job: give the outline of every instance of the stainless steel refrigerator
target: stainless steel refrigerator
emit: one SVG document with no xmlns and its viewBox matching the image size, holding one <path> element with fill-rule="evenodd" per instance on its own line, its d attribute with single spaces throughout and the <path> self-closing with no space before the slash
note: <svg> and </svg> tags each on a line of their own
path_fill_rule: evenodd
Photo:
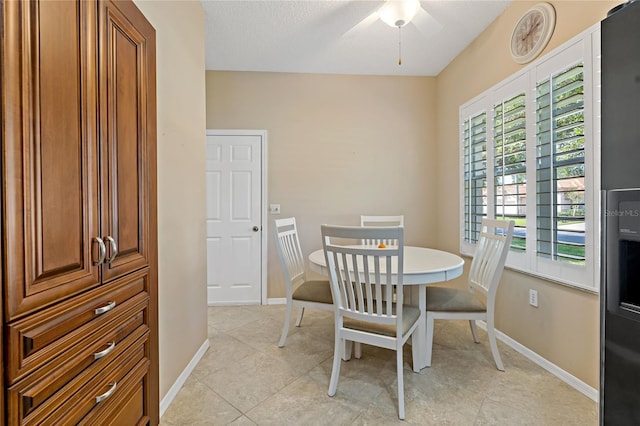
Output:
<svg viewBox="0 0 640 426">
<path fill-rule="evenodd" d="M 601 316 L 600 423 L 608 425 L 640 425 L 640 0 L 623 4 L 611 10 L 601 26 L 602 42 L 602 127 L 601 138 L 603 221 L 602 233 Z"/>
</svg>

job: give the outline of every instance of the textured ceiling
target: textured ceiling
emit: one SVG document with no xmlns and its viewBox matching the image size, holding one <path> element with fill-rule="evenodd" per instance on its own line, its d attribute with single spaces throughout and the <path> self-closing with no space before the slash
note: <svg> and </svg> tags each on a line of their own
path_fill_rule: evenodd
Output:
<svg viewBox="0 0 640 426">
<path fill-rule="evenodd" d="M 427 13 L 422 12 L 401 31 L 402 65 L 398 65 L 399 49 L 399 30 L 382 23 L 375 14 L 384 1 L 311 1 L 307 0 L 287 1 L 260 0 L 256 1 L 241 1 L 201 0 L 206 16 L 206 70 L 264 71 L 279 72 L 380 75 L 435 76 L 443 69 L 491 23 L 512 1 L 474 0 L 423 0 L 420 5 Z"/>
</svg>

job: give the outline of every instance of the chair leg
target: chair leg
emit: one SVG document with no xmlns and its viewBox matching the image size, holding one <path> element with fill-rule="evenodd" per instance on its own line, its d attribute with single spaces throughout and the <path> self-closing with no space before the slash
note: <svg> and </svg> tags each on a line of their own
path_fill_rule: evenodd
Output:
<svg viewBox="0 0 640 426">
<path fill-rule="evenodd" d="M 487 321 L 487 331 L 490 345 L 493 356 L 497 369 L 504 372 L 504 367 L 498 350 L 494 326 L 493 321 Z"/>
<path fill-rule="evenodd" d="M 355 358 L 360 360 L 361 356 L 361 342 L 355 342 L 347 340 L 344 345 L 344 349 L 342 357 L 343 361 L 349 361 L 353 352 L 355 352 Z"/>
<path fill-rule="evenodd" d="M 287 304 L 284 323 L 280 340 L 278 344 L 278 347 L 284 347 L 288 333 L 290 321 L 291 320 L 292 308 L 292 304 L 291 302 L 287 303 Z"/>
<path fill-rule="evenodd" d="M 400 346 L 396 348 L 397 360 L 397 372 L 398 394 L 398 415 L 399 419 L 403 420 L 405 419 L 404 394 L 403 371 L 403 349 L 401 344 Z"/>
<path fill-rule="evenodd" d="M 335 335 L 336 335 L 334 345 L 334 356 L 328 394 L 331 397 L 335 395 L 337 389 L 338 381 L 340 373 L 341 359 L 341 353 L 343 352 L 345 340 L 340 338 L 338 330 L 336 330 Z"/>
<path fill-rule="evenodd" d="M 425 366 L 430 368 L 432 356 L 433 337 L 434 333 L 434 318 L 431 314 L 427 313 L 426 320 L 426 326 L 427 330 L 426 335 L 426 362 Z"/>
<path fill-rule="evenodd" d="M 411 335 L 412 357 L 413 370 L 416 374 L 420 372 L 420 368 L 419 366 L 420 362 L 419 357 L 420 352 L 418 347 L 419 343 L 418 345 L 417 331 Z"/>
<path fill-rule="evenodd" d="M 479 340 L 477 330 L 476 321 L 474 320 L 469 320 L 469 322 L 471 330 L 472 335 L 475 343 L 480 343 Z"/>
<path fill-rule="evenodd" d="M 351 358 L 352 352 L 353 342 L 348 340 L 343 341 L 342 359 L 345 361 L 349 361 Z"/>
<path fill-rule="evenodd" d="M 304 307 L 301 307 L 297 318 L 295 326 L 298 327 L 300 327 L 304 313 Z"/>
</svg>

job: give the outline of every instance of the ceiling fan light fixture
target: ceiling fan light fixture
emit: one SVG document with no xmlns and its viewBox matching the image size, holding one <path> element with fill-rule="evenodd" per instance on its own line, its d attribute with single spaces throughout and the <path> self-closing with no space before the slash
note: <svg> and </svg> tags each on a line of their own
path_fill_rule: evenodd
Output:
<svg viewBox="0 0 640 426">
<path fill-rule="evenodd" d="M 390 26 L 400 28 L 406 25 L 414 18 L 420 7 L 420 3 L 419 0 L 387 0 L 383 6 L 379 9 L 378 14 L 381 20 Z"/>
</svg>

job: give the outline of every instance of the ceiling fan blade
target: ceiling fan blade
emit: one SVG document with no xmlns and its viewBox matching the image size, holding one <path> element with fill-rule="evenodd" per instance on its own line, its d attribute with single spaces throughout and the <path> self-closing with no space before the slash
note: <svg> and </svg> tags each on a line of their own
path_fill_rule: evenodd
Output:
<svg viewBox="0 0 640 426">
<path fill-rule="evenodd" d="M 355 37 L 358 33 L 367 28 L 377 21 L 379 18 L 377 9 L 369 15 L 351 28 L 340 37 L 346 39 L 350 38 Z"/>
<path fill-rule="evenodd" d="M 425 37 L 430 37 L 442 30 L 443 25 L 436 20 L 432 15 L 427 12 L 424 8 L 420 7 L 415 17 L 411 21 L 421 34 Z"/>
</svg>

